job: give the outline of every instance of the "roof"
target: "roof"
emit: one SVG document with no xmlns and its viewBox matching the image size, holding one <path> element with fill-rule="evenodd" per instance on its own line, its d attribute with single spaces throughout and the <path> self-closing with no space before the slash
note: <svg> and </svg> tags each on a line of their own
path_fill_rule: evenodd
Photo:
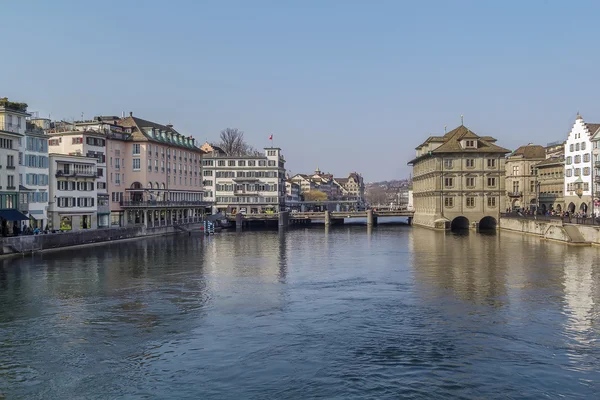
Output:
<svg viewBox="0 0 600 400">
<path fill-rule="evenodd" d="M 511 152 L 508 149 L 498 146 L 492 143 L 496 141 L 494 138 L 489 136 L 481 137 L 463 125 L 462 125 L 447 133 L 442 138 L 444 142 L 440 146 L 426 154 L 420 156 L 408 162 L 408 164 L 414 163 L 422 158 L 437 154 L 458 153 L 487 153 L 506 154 Z M 459 142 L 464 138 L 470 138 L 477 139 L 477 148 L 463 148 Z M 428 142 L 434 141 L 438 142 L 438 137 L 430 137 L 422 144 L 416 148 L 419 149 Z"/>
<path fill-rule="evenodd" d="M 536 164 L 536 167 L 542 167 L 547 166 L 564 164 L 565 158 L 564 160 L 564 156 L 559 156 L 561 157 L 551 157 L 544 160 Z"/>
<path fill-rule="evenodd" d="M 600 123 L 585 123 L 585 125 L 589 131 L 590 133 L 590 135 L 592 135 L 598 131 L 599 128 L 600 130 Z"/>
<path fill-rule="evenodd" d="M 182 135 L 174 129 L 172 125 L 164 125 L 129 115 L 129 117 L 123 118 L 118 121 L 117 124 L 126 127 L 131 127 L 135 128 L 132 135 L 134 141 L 148 141 L 160 143 L 166 143 L 174 146 L 205 153 L 193 143 L 189 143 L 186 136 Z M 169 135 L 158 138 L 148 134 L 147 130 L 150 129 L 156 129 L 168 133 Z"/>
<path fill-rule="evenodd" d="M 509 157 L 514 156 L 521 156 L 526 159 L 546 159 L 546 151 L 543 146 L 539 145 L 528 144 L 528 145 L 521 146 L 509 155 Z"/>
</svg>

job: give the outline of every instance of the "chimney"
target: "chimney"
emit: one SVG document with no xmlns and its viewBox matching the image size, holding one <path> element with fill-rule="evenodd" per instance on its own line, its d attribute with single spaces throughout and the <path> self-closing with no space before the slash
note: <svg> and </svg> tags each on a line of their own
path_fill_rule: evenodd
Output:
<svg viewBox="0 0 600 400">
<path fill-rule="evenodd" d="M 130 110 L 129 115 L 131 118 L 133 115 L 133 114 Z"/>
</svg>

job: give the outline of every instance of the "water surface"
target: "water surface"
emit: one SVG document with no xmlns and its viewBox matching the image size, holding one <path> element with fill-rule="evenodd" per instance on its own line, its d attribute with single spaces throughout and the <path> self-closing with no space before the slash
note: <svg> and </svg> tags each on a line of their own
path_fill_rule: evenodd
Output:
<svg viewBox="0 0 600 400">
<path fill-rule="evenodd" d="M 7 398 L 48 399 L 163 398 L 192 399 L 271 399 L 500 398 L 530 399 L 551 398 L 597 398 L 600 391 L 600 251 L 596 248 L 570 247 L 512 233 L 454 235 L 403 226 L 380 226 L 370 230 L 363 226 L 301 229 L 285 233 L 265 232 L 222 233 L 211 237 L 170 236 L 102 245 L 0 261 L 0 392 Z"/>
</svg>

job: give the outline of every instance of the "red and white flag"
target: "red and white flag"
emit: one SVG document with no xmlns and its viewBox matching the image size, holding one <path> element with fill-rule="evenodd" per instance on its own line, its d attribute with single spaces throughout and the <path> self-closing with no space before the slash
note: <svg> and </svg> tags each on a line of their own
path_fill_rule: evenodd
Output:
<svg viewBox="0 0 600 400">
<path fill-rule="evenodd" d="M 273 140 L 273 135 L 270 135 L 269 138 L 269 140 Z"/>
</svg>

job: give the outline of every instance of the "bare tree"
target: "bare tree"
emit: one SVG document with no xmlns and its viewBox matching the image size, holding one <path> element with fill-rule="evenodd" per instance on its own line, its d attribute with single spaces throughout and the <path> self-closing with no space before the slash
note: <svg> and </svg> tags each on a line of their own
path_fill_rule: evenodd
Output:
<svg viewBox="0 0 600 400">
<path fill-rule="evenodd" d="M 244 132 L 235 128 L 226 128 L 220 132 L 220 143 L 219 145 L 227 155 L 235 156 L 254 155 L 260 154 L 260 152 L 250 145 L 244 141 Z"/>
</svg>

